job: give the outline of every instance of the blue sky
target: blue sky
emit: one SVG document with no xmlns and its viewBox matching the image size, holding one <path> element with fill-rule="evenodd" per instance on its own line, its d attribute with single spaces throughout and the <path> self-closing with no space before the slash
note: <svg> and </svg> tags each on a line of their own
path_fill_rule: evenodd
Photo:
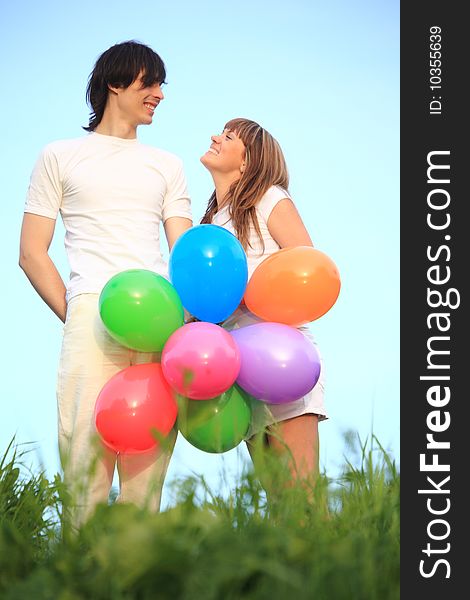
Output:
<svg viewBox="0 0 470 600">
<path fill-rule="evenodd" d="M 339 268 L 343 285 L 338 301 L 328 313 L 310 325 L 324 358 L 327 381 L 326 402 L 331 419 L 320 425 L 321 465 L 333 477 L 343 461 L 343 432 L 353 430 L 364 439 L 373 431 L 399 462 L 399 0 L 268 1 L 227 3 L 215 2 L 106 2 L 25 1 L 3 7 L 0 31 L 3 90 L 0 99 L 4 136 L 0 169 L 3 192 L 1 205 L 2 291 L 0 295 L 2 326 L 2 379 L 3 413 L 0 422 L 0 453 L 15 433 L 19 442 L 35 442 L 35 460 L 41 460 L 51 475 L 58 470 L 55 381 L 63 325 L 39 298 L 17 265 L 19 235 L 25 196 L 32 167 L 41 148 L 50 141 L 84 135 L 81 126 L 89 122 L 84 89 L 97 56 L 112 44 L 132 38 L 152 46 L 166 62 L 168 84 L 152 125 L 138 130 L 140 140 L 176 153 L 183 159 L 193 206 L 194 222 L 199 222 L 212 189 L 210 176 L 199 162 L 212 133 L 217 133 L 230 118 L 241 116 L 257 120 L 277 138 L 284 150 L 291 178 L 290 191 L 317 248 L 329 255 Z M 243 446 L 222 455 L 210 455 L 197 450 L 179 437 L 166 482 L 192 471 L 204 474 L 211 483 L 218 485 L 220 471 L 227 471 L 229 484 L 249 458 Z M 68 276 L 62 226 L 58 221 L 50 253 L 65 281 Z"/>
</svg>

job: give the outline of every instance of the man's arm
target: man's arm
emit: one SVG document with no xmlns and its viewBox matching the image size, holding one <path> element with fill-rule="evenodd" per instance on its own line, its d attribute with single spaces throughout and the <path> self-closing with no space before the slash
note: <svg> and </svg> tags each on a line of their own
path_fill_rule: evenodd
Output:
<svg viewBox="0 0 470 600">
<path fill-rule="evenodd" d="M 38 294 L 57 316 L 65 323 L 66 314 L 65 285 L 56 267 L 48 254 L 48 250 L 53 237 L 55 226 L 55 219 L 25 212 L 23 220 L 21 233 L 19 265 L 23 270 Z"/>
<path fill-rule="evenodd" d="M 164 228 L 166 237 L 168 242 L 170 252 L 174 244 L 179 237 L 183 233 L 187 230 L 192 227 L 192 220 L 188 218 L 180 217 L 169 217 L 164 223 Z"/>
</svg>

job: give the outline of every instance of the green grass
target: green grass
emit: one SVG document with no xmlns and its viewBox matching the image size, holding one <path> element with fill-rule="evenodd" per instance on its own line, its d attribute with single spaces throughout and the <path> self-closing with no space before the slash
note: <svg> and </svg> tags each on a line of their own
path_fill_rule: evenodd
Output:
<svg viewBox="0 0 470 600">
<path fill-rule="evenodd" d="M 61 527 L 61 516 L 69 502 L 61 478 L 49 482 L 43 473 L 31 473 L 24 469 L 24 453 L 11 443 L 0 463 L 0 599 L 75 600 L 169 599 L 174 600 L 237 600 L 243 598 L 261 600 L 347 600 L 394 600 L 399 598 L 399 494 L 400 478 L 393 460 L 373 436 L 370 442 L 348 450 L 355 460 L 346 460 L 342 476 L 333 481 L 322 475 L 313 488 L 307 485 L 286 485 L 287 470 L 267 460 L 263 466 L 263 488 L 252 470 L 243 474 L 234 491 L 224 496 L 209 488 L 201 477 L 188 478 L 175 484 L 173 506 L 158 515 L 125 504 L 102 505 L 75 536 L 65 524 Z"/>
</svg>

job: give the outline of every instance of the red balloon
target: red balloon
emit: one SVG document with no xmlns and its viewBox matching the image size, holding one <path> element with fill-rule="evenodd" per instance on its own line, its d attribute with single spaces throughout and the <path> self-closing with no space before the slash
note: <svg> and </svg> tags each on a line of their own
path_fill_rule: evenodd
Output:
<svg viewBox="0 0 470 600">
<path fill-rule="evenodd" d="M 105 384 L 97 398 L 94 415 L 96 428 L 103 442 L 115 452 L 129 454 L 142 452 L 155 448 L 159 438 L 166 437 L 174 425 L 177 415 L 177 404 L 172 390 L 164 378 L 160 364 L 155 362 L 127 367 L 116 374 Z"/>
</svg>

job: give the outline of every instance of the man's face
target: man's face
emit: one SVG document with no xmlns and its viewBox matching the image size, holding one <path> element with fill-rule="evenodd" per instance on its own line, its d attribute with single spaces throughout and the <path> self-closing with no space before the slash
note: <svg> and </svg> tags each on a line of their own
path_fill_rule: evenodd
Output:
<svg viewBox="0 0 470 600">
<path fill-rule="evenodd" d="M 156 83 L 145 87 L 143 83 L 143 72 L 141 72 L 133 83 L 126 88 L 115 88 L 111 89 L 116 93 L 117 106 L 120 118 L 133 127 L 143 124 L 151 124 L 154 112 L 159 103 L 164 97 L 160 83 Z"/>
</svg>

